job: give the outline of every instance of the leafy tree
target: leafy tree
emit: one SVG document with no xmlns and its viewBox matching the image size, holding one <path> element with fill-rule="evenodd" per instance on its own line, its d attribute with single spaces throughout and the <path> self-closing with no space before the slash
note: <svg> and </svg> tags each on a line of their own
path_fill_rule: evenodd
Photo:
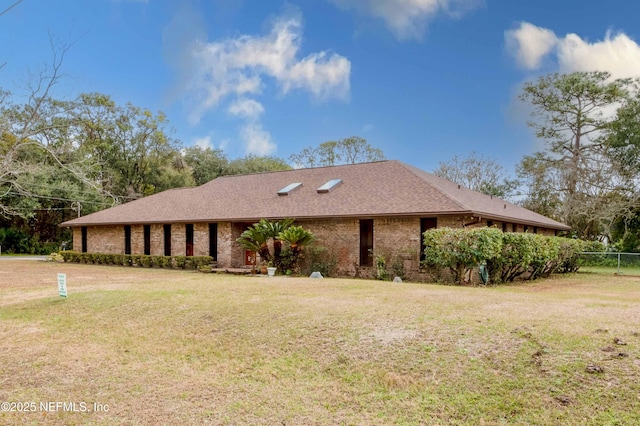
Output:
<svg viewBox="0 0 640 426">
<path fill-rule="evenodd" d="M 632 94 L 616 112 L 616 119 L 611 121 L 606 128 L 606 134 L 604 139 L 606 146 L 609 150 L 609 154 L 613 157 L 619 166 L 620 172 L 630 178 L 634 178 L 640 175 L 640 79 L 633 81 L 632 88 Z"/>
<path fill-rule="evenodd" d="M 490 159 L 472 152 L 467 158 L 460 158 L 456 155 L 450 160 L 446 162 L 440 162 L 439 166 L 434 172 L 435 175 L 444 178 L 473 190 L 498 197 L 507 198 L 511 195 L 518 185 L 518 181 L 508 179 L 502 166 Z"/>
<path fill-rule="evenodd" d="M 535 185 L 529 191 L 537 197 L 524 202 L 556 210 L 551 215 L 570 225 L 580 237 L 595 238 L 603 232 L 603 223 L 610 223 L 622 206 L 618 203 L 621 199 L 611 194 L 621 188 L 620 176 L 608 157 L 602 141 L 603 132 L 611 125 L 615 108 L 626 96 L 630 80 L 612 80 L 608 72 L 578 72 L 570 74 L 554 74 L 540 77 L 536 83 L 525 83 L 520 99 L 533 107 L 532 114 L 533 120 L 528 124 L 536 131 L 536 135 L 545 142 L 546 150 L 524 158 L 518 170 L 521 178 Z"/>
<path fill-rule="evenodd" d="M 329 141 L 322 143 L 317 147 L 306 147 L 299 153 L 290 156 L 290 160 L 296 167 L 303 168 L 321 166 L 330 166 L 342 164 L 354 164 L 358 163 L 385 160 L 384 152 L 378 148 L 373 148 L 365 139 L 355 136 L 336 141 Z"/>
<path fill-rule="evenodd" d="M 219 176 L 227 174 L 229 170 L 229 162 L 224 154 L 222 150 L 207 148 L 202 148 L 197 145 L 192 147 L 188 147 L 183 150 L 183 156 L 185 163 L 192 169 L 192 175 L 196 185 L 201 185 L 210 181 Z"/>
<path fill-rule="evenodd" d="M 82 153 L 100 167 L 98 176 L 104 188 L 114 194 L 129 198 L 137 198 L 174 187 L 190 186 L 195 184 L 190 170 L 180 155 L 181 143 L 170 136 L 170 130 L 166 117 L 162 112 L 154 115 L 151 111 L 128 104 L 124 106 L 118 106 L 106 95 L 93 93 L 81 95 L 77 102 L 78 106 L 71 120 L 76 125 Z"/>
<path fill-rule="evenodd" d="M 562 205 L 561 194 L 557 189 L 560 186 L 557 168 L 548 168 L 544 154 L 540 153 L 525 157 L 516 168 L 516 172 L 525 191 L 525 197 L 520 203 L 522 206 L 545 216 L 562 220 L 559 213 Z"/>
<path fill-rule="evenodd" d="M 0 164 L 0 215 L 7 217 L 21 217 L 27 219 L 35 217 L 37 211 L 45 209 L 52 211 L 69 207 L 71 200 L 83 200 L 107 203 L 114 198 L 98 184 L 90 173 L 90 166 L 77 155 L 77 145 L 69 129 L 69 119 L 70 103 L 60 102 L 52 98 L 51 91 L 60 80 L 62 61 L 68 48 L 55 50 L 52 65 L 26 86 L 26 101 L 18 104 L 8 91 L 0 91 L 0 153 L 2 157 Z M 59 202 L 66 202 L 66 207 L 61 206 Z"/>
<path fill-rule="evenodd" d="M 231 175 L 242 174 L 257 173 L 273 171 L 288 170 L 292 168 L 285 161 L 279 158 L 271 156 L 259 156 L 251 154 L 241 158 L 231 161 L 225 174 Z"/>
</svg>

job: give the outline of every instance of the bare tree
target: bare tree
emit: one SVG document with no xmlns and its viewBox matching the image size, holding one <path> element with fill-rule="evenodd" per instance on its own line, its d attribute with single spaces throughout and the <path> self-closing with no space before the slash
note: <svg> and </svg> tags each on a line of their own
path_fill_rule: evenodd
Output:
<svg viewBox="0 0 640 426">
<path fill-rule="evenodd" d="M 15 101 L 20 98 L 7 91 L 0 93 L 0 151 L 2 158 L 0 165 L 0 214 L 5 216 L 24 215 L 24 210 L 15 208 L 7 201 L 20 197 L 32 197 L 37 191 L 25 184 L 24 176 L 33 172 L 43 165 L 29 160 L 27 153 L 42 152 L 46 161 L 56 166 L 59 171 L 71 176 L 87 188 L 109 197 L 90 176 L 88 170 L 92 165 L 81 161 L 70 161 L 70 156 L 64 156 L 74 147 L 64 147 L 50 143 L 49 136 L 54 132 L 69 124 L 68 117 L 73 104 L 54 100 L 51 95 L 54 88 L 63 77 L 62 68 L 64 57 L 70 46 L 58 48 L 52 47 L 53 57 L 51 65 L 43 69 L 26 84 L 23 103 Z M 115 198 L 111 197 L 114 203 Z"/>
<path fill-rule="evenodd" d="M 317 147 L 306 147 L 299 153 L 291 155 L 289 159 L 297 168 L 306 168 L 320 166 L 332 166 L 342 164 L 352 164 L 375 161 L 380 161 L 385 159 L 385 155 L 381 149 L 372 147 L 365 139 L 356 136 L 352 136 L 338 141 L 329 141 L 322 143 Z"/>
<path fill-rule="evenodd" d="M 493 160 L 472 152 L 467 158 L 461 158 L 456 155 L 450 160 L 446 162 L 440 162 L 438 168 L 434 170 L 434 174 L 441 177 L 476 191 L 495 196 L 505 198 L 510 197 L 517 186 L 517 181 L 508 179 L 507 174 L 503 167 Z"/>
</svg>

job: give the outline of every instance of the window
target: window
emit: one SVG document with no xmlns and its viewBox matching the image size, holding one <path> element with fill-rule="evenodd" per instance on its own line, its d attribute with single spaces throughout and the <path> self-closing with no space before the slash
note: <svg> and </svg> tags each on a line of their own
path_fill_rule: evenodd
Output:
<svg viewBox="0 0 640 426">
<path fill-rule="evenodd" d="M 506 222 L 502 222 L 502 232 L 505 233 L 507 232 L 507 224 Z"/>
<path fill-rule="evenodd" d="M 164 238 L 164 255 L 167 256 L 171 256 L 171 225 L 169 224 L 165 224 L 164 226 L 163 224 Z"/>
<path fill-rule="evenodd" d="M 373 266 L 373 220 L 360 220 L 360 266 Z"/>
<path fill-rule="evenodd" d="M 533 233 L 536 234 L 538 233 L 538 228 L 539 227 L 535 226 L 533 228 Z"/>
<path fill-rule="evenodd" d="M 426 260 L 425 254 L 424 252 L 425 248 L 423 235 L 428 229 L 437 228 L 437 218 L 421 218 L 420 221 L 420 260 L 422 261 Z"/>
<path fill-rule="evenodd" d="M 193 256 L 194 254 L 194 225 L 192 224 L 186 224 L 186 252 L 186 256 Z"/>
<path fill-rule="evenodd" d="M 151 226 L 149 225 L 143 225 L 144 245 L 144 255 L 150 255 L 151 253 Z"/>
<path fill-rule="evenodd" d="M 319 193 L 327 193 L 343 182 L 342 179 L 334 179 L 327 182 L 317 189 L 318 194 Z"/>
<path fill-rule="evenodd" d="M 218 227 L 218 223 L 209 223 L 209 255 L 214 259 L 212 260 L 217 261 L 217 247 Z"/>
<path fill-rule="evenodd" d="M 488 220 L 487 223 L 487 227 L 492 227 L 494 226 L 494 222 L 490 220 Z"/>
<path fill-rule="evenodd" d="M 524 225 L 523 232 L 526 233 L 529 231 L 529 227 L 528 225 Z"/>
<path fill-rule="evenodd" d="M 291 183 L 277 192 L 278 196 L 286 196 L 290 193 L 302 186 L 302 183 Z"/>
<path fill-rule="evenodd" d="M 131 249 L 131 226 L 129 225 L 125 225 L 124 228 L 125 249 L 125 253 L 126 255 L 130 255 L 132 250 Z"/>
<path fill-rule="evenodd" d="M 87 248 L 87 239 L 88 239 L 87 235 L 88 231 L 87 232 L 87 227 L 81 227 L 81 251 L 84 253 L 86 253 L 88 249 Z"/>
</svg>

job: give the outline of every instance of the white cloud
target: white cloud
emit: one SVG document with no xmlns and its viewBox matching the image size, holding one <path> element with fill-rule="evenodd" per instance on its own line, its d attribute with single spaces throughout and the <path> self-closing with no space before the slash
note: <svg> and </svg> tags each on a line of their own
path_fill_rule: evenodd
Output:
<svg viewBox="0 0 640 426">
<path fill-rule="evenodd" d="M 204 137 L 196 138 L 193 143 L 193 145 L 200 147 L 202 149 L 208 149 L 206 148 L 214 149 L 214 144 L 213 146 L 212 140 L 210 136 L 206 136 Z"/>
<path fill-rule="evenodd" d="M 255 119 L 264 114 L 264 108 L 261 103 L 251 99 L 242 98 L 235 101 L 229 106 L 228 111 L 231 115 L 248 118 Z"/>
<path fill-rule="evenodd" d="M 346 10 L 354 10 L 360 14 L 382 20 L 395 36 L 400 40 L 421 39 L 425 32 L 430 19 L 441 13 L 454 18 L 459 18 L 464 14 L 482 4 L 482 0 L 329 0 L 340 8 Z"/>
<path fill-rule="evenodd" d="M 257 122 L 248 122 L 241 130 L 241 135 L 245 144 L 245 150 L 247 154 L 266 155 L 272 155 L 276 150 L 276 146 L 272 141 L 271 135 L 268 131 L 264 130 L 261 124 Z"/>
<path fill-rule="evenodd" d="M 244 119 L 245 123 L 241 128 L 240 133 L 245 145 L 245 152 L 248 154 L 265 155 L 269 155 L 276 151 L 276 146 L 273 142 L 270 133 L 264 129 L 262 124 L 259 119 L 264 112 L 264 107 L 258 102 L 252 99 L 245 98 L 241 98 L 232 103 L 228 108 L 228 112 L 232 115 Z"/>
<path fill-rule="evenodd" d="M 532 69 L 536 69 L 540 67 L 543 57 L 549 53 L 558 43 L 558 39 L 553 31 L 530 24 L 523 21 L 518 29 L 506 31 L 505 36 L 507 48 L 515 57 L 519 65 L 525 68 Z"/>
<path fill-rule="evenodd" d="M 164 30 L 163 37 L 165 59 L 176 71 L 177 81 L 169 96 L 173 100 L 182 99 L 189 110 L 189 121 L 194 125 L 198 124 L 205 113 L 225 102 L 228 114 L 245 122 L 238 128 L 247 152 L 265 156 L 276 151 L 276 145 L 260 121 L 265 112 L 263 104 L 256 99 L 273 83 L 283 96 L 297 90 L 309 93 L 314 99 L 325 100 L 330 98 L 345 100 L 349 98 L 351 63 L 347 58 L 331 51 L 319 51 L 305 56 L 301 55 L 302 39 L 302 20 L 297 10 L 274 19 L 268 32 L 262 35 L 244 35 L 211 42 L 207 41 L 205 27 L 200 14 L 185 3 Z M 219 148 L 224 150 L 231 140 L 222 140 Z M 211 142 L 202 137 L 202 145 Z"/>
<path fill-rule="evenodd" d="M 636 77 L 640 76 L 640 46 L 633 40 L 623 33 L 613 34 L 608 31 L 604 40 L 593 43 L 588 43 L 575 34 L 568 34 L 560 44 L 558 48 L 558 60 L 561 72 L 605 70 L 610 72 L 614 78 Z"/>
<path fill-rule="evenodd" d="M 556 36 L 551 30 L 536 26 L 523 21 L 518 29 L 504 32 L 507 49 L 515 58 L 519 65 L 532 70 L 539 69 L 546 57 L 559 72 L 567 73 L 579 71 L 607 71 L 611 73 L 613 78 L 640 77 L 640 45 L 623 33 L 617 33 L 607 32 L 603 40 L 590 42 L 573 33 L 568 34 L 562 38 Z"/>
<path fill-rule="evenodd" d="M 278 18 L 269 33 L 262 36 L 245 35 L 235 38 L 214 42 L 206 42 L 198 41 L 191 45 L 191 52 L 193 68 L 188 86 L 194 108 L 190 118 L 193 123 L 197 123 L 206 111 L 217 106 L 224 98 L 260 94 L 266 84 L 264 77 L 270 77 L 275 81 L 283 94 L 298 89 L 309 92 L 316 98 L 321 99 L 333 98 L 344 99 L 348 98 L 350 87 L 350 63 L 348 59 L 335 53 L 323 51 L 299 58 L 302 39 L 302 28 L 301 19 L 298 15 Z"/>
</svg>

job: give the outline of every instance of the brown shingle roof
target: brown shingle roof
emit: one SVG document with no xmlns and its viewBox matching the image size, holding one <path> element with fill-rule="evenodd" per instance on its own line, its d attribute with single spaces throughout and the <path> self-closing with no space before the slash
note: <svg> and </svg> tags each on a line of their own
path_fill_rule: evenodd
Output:
<svg viewBox="0 0 640 426">
<path fill-rule="evenodd" d="M 468 214 L 485 218 L 565 230 L 567 226 L 538 214 L 500 199 L 475 192 L 399 161 L 382 161 L 371 163 L 220 177 L 199 187 L 169 190 L 63 223 L 62 226 L 79 226 L 111 224 L 210 222 L 219 221 L 255 221 L 261 218 L 276 218 L 367 217 L 397 215 L 423 216 L 455 214 Z M 326 193 L 318 194 L 317 189 L 331 179 L 342 179 L 342 183 Z M 303 185 L 285 196 L 276 195 L 278 191 L 296 181 Z"/>
</svg>

